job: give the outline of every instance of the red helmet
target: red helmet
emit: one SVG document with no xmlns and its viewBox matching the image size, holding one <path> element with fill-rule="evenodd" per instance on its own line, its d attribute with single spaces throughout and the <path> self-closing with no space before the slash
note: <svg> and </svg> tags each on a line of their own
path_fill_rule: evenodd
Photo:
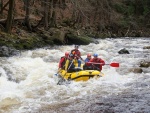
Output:
<svg viewBox="0 0 150 113">
<path fill-rule="evenodd" d="M 65 52 L 65 56 L 68 57 L 69 56 L 69 52 Z"/>
<path fill-rule="evenodd" d="M 87 54 L 87 57 L 91 57 L 91 54 Z"/>
</svg>

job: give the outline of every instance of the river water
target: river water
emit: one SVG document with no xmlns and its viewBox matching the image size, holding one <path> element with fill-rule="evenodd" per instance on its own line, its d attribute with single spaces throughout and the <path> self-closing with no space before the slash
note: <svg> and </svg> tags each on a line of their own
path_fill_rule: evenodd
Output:
<svg viewBox="0 0 150 113">
<path fill-rule="evenodd" d="M 58 46 L 42 48 L 34 50 L 28 51 L 21 51 L 20 55 L 12 57 L 6 58 L 0 58 L 0 113 L 150 113 L 150 68 L 142 68 L 144 73 L 133 73 L 130 69 L 138 68 L 141 61 L 150 61 L 150 49 L 143 49 L 144 46 L 150 46 L 150 38 L 130 38 L 126 38 L 112 39 L 97 40 L 99 44 L 92 43 L 88 45 L 79 47 L 83 58 L 86 58 L 86 53 L 98 53 L 101 58 L 108 64 L 112 62 L 119 62 L 120 66 L 119 68 L 115 68 L 108 65 L 103 66 L 102 72 L 106 75 L 98 79 L 92 79 L 86 82 L 71 82 L 71 84 L 57 85 L 58 79 L 56 75 L 58 67 L 58 62 L 61 56 L 63 56 L 65 52 L 73 49 L 75 47 L 73 45 L 69 46 Z M 126 48 L 131 54 L 118 54 L 119 49 L 120 50 Z"/>
</svg>

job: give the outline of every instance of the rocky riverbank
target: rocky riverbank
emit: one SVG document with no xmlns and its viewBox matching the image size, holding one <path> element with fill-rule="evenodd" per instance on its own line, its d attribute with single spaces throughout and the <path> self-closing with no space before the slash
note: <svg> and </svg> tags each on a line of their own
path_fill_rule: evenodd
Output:
<svg viewBox="0 0 150 113">
<path fill-rule="evenodd" d="M 4 32 L 1 31 L 0 34 L 0 57 L 6 56 L 6 57 L 18 54 L 18 51 L 21 50 L 30 50 L 43 47 L 57 45 L 70 45 L 75 44 L 82 45 L 86 45 L 92 42 L 97 43 L 99 43 L 93 40 L 95 39 L 102 38 L 100 39 L 106 38 L 105 36 L 99 37 L 101 36 L 96 36 L 93 31 L 91 34 L 90 31 L 86 31 L 85 29 L 77 30 L 69 28 L 61 27 L 63 28 L 51 28 L 48 30 L 47 31 L 43 29 L 35 29 L 37 30 L 33 32 L 29 32 L 23 29 L 15 29 L 12 34 L 8 34 Z M 105 35 L 111 38 L 117 38 L 115 37 L 109 36 L 107 35 L 109 34 Z"/>
</svg>

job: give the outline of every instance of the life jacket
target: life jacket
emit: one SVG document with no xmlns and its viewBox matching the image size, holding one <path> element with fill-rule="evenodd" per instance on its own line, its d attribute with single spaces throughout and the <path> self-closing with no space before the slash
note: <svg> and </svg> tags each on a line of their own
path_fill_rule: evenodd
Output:
<svg viewBox="0 0 150 113">
<path fill-rule="evenodd" d="M 79 59 L 81 55 L 79 50 L 73 49 L 71 52 L 72 55 L 73 53 L 73 57 L 77 57 L 77 59 Z"/>
<path fill-rule="evenodd" d="M 105 65 L 104 59 L 103 61 L 101 58 L 94 59 L 94 57 L 91 61 L 90 59 L 90 62 L 95 62 L 91 65 L 93 65 L 93 69 L 94 67 L 97 71 L 97 69 L 101 71 L 102 70 L 102 66 Z M 103 63 L 101 64 L 93 64 L 95 63 Z"/>
<path fill-rule="evenodd" d="M 65 68 L 65 64 L 67 60 L 68 59 L 64 56 L 60 58 L 62 59 L 60 60 L 64 59 L 63 60 L 61 64 L 61 68 L 64 69 Z"/>
<path fill-rule="evenodd" d="M 100 60 L 102 59 L 98 58 L 96 59 L 92 59 L 92 62 L 99 63 L 100 63 Z M 93 63 L 94 67 L 100 68 L 100 64 L 94 64 Z"/>
<path fill-rule="evenodd" d="M 90 61 L 92 59 L 87 58 L 83 61 L 85 61 L 85 63 Z"/>
<path fill-rule="evenodd" d="M 66 63 L 65 64 L 65 70 L 68 71 L 68 68 L 69 70 L 74 68 L 75 67 L 74 60 L 67 59 Z M 73 62 L 72 63 L 72 61 L 73 61 Z"/>
<path fill-rule="evenodd" d="M 69 62 L 67 70 L 70 69 L 74 68 L 75 67 L 74 62 L 74 60 L 69 60 Z"/>
</svg>

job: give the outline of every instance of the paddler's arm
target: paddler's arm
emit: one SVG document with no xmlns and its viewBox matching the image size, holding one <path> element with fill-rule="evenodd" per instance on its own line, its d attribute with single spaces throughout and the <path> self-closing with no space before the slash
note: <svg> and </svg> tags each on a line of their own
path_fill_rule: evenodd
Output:
<svg viewBox="0 0 150 113">
<path fill-rule="evenodd" d="M 81 56 L 81 52 L 79 52 L 79 57 L 83 62 L 84 60 Z"/>
<path fill-rule="evenodd" d="M 100 58 L 100 62 L 103 67 L 105 65 L 105 61 L 101 59 Z"/>
<path fill-rule="evenodd" d="M 75 60 L 77 56 L 78 59 L 80 59 L 84 62 L 83 58 L 81 56 L 75 55 Z"/>
<path fill-rule="evenodd" d="M 92 64 L 91 62 L 93 62 L 93 59 L 90 59 L 89 62 L 86 62 L 86 64 L 87 66 L 91 66 Z M 90 62 L 90 63 L 89 63 Z"/>
</svg>

